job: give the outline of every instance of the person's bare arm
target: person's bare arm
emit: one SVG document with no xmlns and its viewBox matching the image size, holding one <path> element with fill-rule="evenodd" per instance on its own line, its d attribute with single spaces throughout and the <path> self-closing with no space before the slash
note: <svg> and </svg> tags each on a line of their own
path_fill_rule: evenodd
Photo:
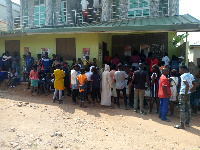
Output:
<svg viewBox="0 0 200 150">
<path fill-rule="evenodd" d="M 196 85 L 196 82 L 194 81 L 192 81 L 193 86 L 190 90 L 191 94 L 192 93 L 196 90 L 197 86 L 198 88 L 200 84 L 200 80 Z"/>
<path fill-rule="evenodd" d="M 189 85 L 187 81 L 183 81 L 186 86 L 185 89 L 185 93 L 183 97 L 184 102 L 186 99 L 187 101 L 187 96 L 189 89 Z"/>
<path fill-rule="evenodd" d="M 164 94 L 168 97 L 166 98 L 170 98 L 170 97 L 167 92 L 167 87 L 166 86 L 162 86 L 162 87 Z"/>
</svg>

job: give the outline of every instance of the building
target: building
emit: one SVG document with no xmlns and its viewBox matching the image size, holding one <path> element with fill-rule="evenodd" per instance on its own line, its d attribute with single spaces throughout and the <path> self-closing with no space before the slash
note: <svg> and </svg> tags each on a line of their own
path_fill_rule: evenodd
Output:
<svg viewBox="0 0 200 150">
<path fill-rule="evenodd" d="M 170 57 L 174 54 L 178 56 L 184 51 L 186 55 L 187 46 L 183 46 L 179 48 L 173 47 L 173 37 L 175 37 L 177 32 L 182 32 L 199 31 L 200 21 L 189 15 L 178 15 L 179 1 L 171 0 L 101 0 L 101 4 L 94 0 L 97 3 L 91 3 L 93 0 L 88 0 L 89 3 L 86 3 L 86 12 L 84 8 L 82 15 L 82 10 L 81 1 L 51 0 L 23 0 L 21 7 L 22 12 L 20 17 L 23 21 L 21 25 L 24 29 L 7 32 L 0 32 L 0 49 L 1 53 L 8 51 L 12 52 L 17 51 L 20 55 L 21 61 L 23 55 L 29 50 L 35 58 L 38 53 L 49 52 L 49 56 L 56 54 L 65 58 L 70 64 L 73 58 L 80 58 L 84 59 L 85 55 L 89 55 L 91 60 L 93 58 L 97 58 L 99 67 L 101 67 L 103 63 L 103 57 L 106 51 L 109 50 L 112 57 L 116 53 L 118 53 L 120 57 L 120 61 L 124 64 L 130 57 L 132 51 L 137 50 L 139 51 L 144 50 L 146 54 L 151 51 L 155 54 L 158 59 L 162 58 L 164 53 L 168 52 Z M 154 4 L 158 4 L 156 8 Z"/>
<path fill-rule="evenodd" d="M 1 13 L 0 18 L 0 31 L 5 31 L 7 30 L 6 26 L 7 14 L 6 4 L 6 0 L 1 0 L 0 3 L 0 15 Z M 20 18 L 19 19 L 20 15 L 20 5 L 17 4 L 12 2 L 12 10 L 13 18 L 14 18 L 13 22 L 15 22 L 15 26 L 17 26 L 18 23 L 19 25 L 20 20 L 19 22 Z"/>
</svg>

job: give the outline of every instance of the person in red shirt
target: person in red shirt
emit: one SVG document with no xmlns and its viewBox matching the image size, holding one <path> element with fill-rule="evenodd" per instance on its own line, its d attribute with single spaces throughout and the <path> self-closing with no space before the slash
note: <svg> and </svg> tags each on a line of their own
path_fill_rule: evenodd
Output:
<svg viewBox="0 0 200 150">
<path fill-rule="evenodd" d="M 117 70 L 118 69 L 117 65 L 120 63 L 119 59 L 118 54 L 115 54 L 115 57 L 111 60 L 111 64 L 113 64 L 117 67 L 115 69 Z"/>
<path fill-rule="evenodd" d="M 168 110 L 169 101 L 170 95 L 171 97 L 171 92 L 168 78 L 166 77 L 169 75 L 169 71 L 168 68 L 164 68 L 162 71 L 162 75 L 159 80 L 159 89 L 158 96 L 160 99 L 159 114 L 159 118 L 161 118 L 161 120 L 169 122 L 170 120 L 166 118 Z"/>
<path fill-rule="evenodd" d="M 111 61 L 111 57 L 109 55 L 109 51 L 106 51 L 104 58 L 104 64 L 110 65 Z"/>
<path fill-rule="evenodd" d="M 150 72 L 152 72 L 152 66 L 156 64 L 157 66 L 158 64 L 159 63 L 157 57 L 156 59 L 155 55 L 152 55 L 152 59 L 150 63 Z"/>
</svg>

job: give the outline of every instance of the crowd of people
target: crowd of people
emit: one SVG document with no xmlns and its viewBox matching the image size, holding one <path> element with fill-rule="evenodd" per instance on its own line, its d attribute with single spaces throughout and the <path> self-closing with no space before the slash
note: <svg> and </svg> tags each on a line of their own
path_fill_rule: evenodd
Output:
<svg viewBox="0 0 200 150">
<path fill-rule="evenodd" d="M 85 101 L 94 105 L 99 102 L 102 106 L 106 106 L 112 109 L 116 108 L 121 108 L 120 101 L 120 94 L 122 91 L 125 111 L 133 108 L 134 113 L 138 112 L 143 115 L 147 114 L 144 109 L 144 107 L 147 103 L 145 97 L 145 91 L 150 90 L 150 99 L 149 114 L 153 113 L 153 106 L 155 102 L 157 106 L 156 112 L 159 114 L 159 118 L 164 121 L 170 121 L 166 116 L 174 116 L 174 112 L 175 102 L 178 102 L 178 105 L 180 113 L 180 125 L 173 126 L 178 129 L 183 129 L 189 126 L 191 115 L 197 115 L 199 105 L 200 91 L 200 72 L 198 71 L 194 77 L 189 71 L 184 62 L 184 58 L 173 56 L 171 62 L 166 52 L 160 63 L 152 52 L 149 52 L 147 57 L 142 50 L 140 54 L 135 50 L 133 54 L 125 64 L 128 63 L 132 66 L 129 73 L 123 71 L 123 66 L 119 59 L 117 54 L 111 59 L 108 51 L 103 59 L 104 63 L 101 69 L 97 68 L 97 62 L 95 57 L 91 63 L 88 55 L 83 62 L 79 57 L 77 61 L 74 57 L 71 67 L 65 59 L 57 55 L 53 54 L 51 60 L 48 56 L 47 51 L 44 56 L 37 54 L 37 58 L 35 62 L 30 52 L 23 56 L 23 68 L 22 66 L 23 81 L 29 81 L 31 88 L 31 95 L 33 96 L 34 92 L 39 95 L 43 93 L 49 94 L 50 90 L 54 88 L 53 101 L 54 102 L 58 101 L 61 105 L 65 89 L 67 89 L 67 96 L 71 96 L 73 104 L 79 104 L 79 107 L 86 108 Z M 8 72 L 8 77 L 12 88 L 15 87 L 19 79 L 19 57 L 15 51 L 11 57 L 7 51 L 6 53 L 2 55 L 0 62 L 1 71 L 3 70 Z M 187 118 L 185 122 L 185 114 L 187 111 Z M 168 114 L 168 107 L 170 108 L 170 113 Z M 91 97 L 91 102 L 89 97 Z"/>
</svg>

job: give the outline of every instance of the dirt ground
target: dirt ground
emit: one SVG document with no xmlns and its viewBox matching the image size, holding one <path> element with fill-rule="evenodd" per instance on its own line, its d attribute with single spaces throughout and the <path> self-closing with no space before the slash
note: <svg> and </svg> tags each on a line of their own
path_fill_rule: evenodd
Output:
<svg viewBox="0 0 200 150">
<path fill-rule="evenodd" d="M 39 96 L 35 95 L 31 97 L 29 92 L 23 84 L 12 89 L 1 90 L 0 93 L 0 150 L 8 150 L 15 149 L 30 150 L 34 149 L 43 150 L 59 149 L 72 150 L 122 150 L 147 150 L 151 149 L 160 150 L 168 150 L 172 149 L 185 150 L 200 150 L 200 115 L 191 118 L 191 127 L 182 130 L 174 129 L 173 126 L 179 123 L 178 111 L 174 117 L 170 117 L 171 122 L 167 122 L 161 121 L 156 113 L 152 114 L 142 115 L 133 113 L 133 109 L 128 110 L 120 109 L 111 109 L 103 107 L 98 104 L 95 107 L 87 103 L 88 108 L 81 108 L 78 106 L 72 104 L 71 97 L 67 97 L 63 98 L 64 104 L 52 103 L 52 97 L 53 93 L 47 96 L 41 95 Z M 123 102 L 121 98 L 121 105 Z"/>
</svg>

